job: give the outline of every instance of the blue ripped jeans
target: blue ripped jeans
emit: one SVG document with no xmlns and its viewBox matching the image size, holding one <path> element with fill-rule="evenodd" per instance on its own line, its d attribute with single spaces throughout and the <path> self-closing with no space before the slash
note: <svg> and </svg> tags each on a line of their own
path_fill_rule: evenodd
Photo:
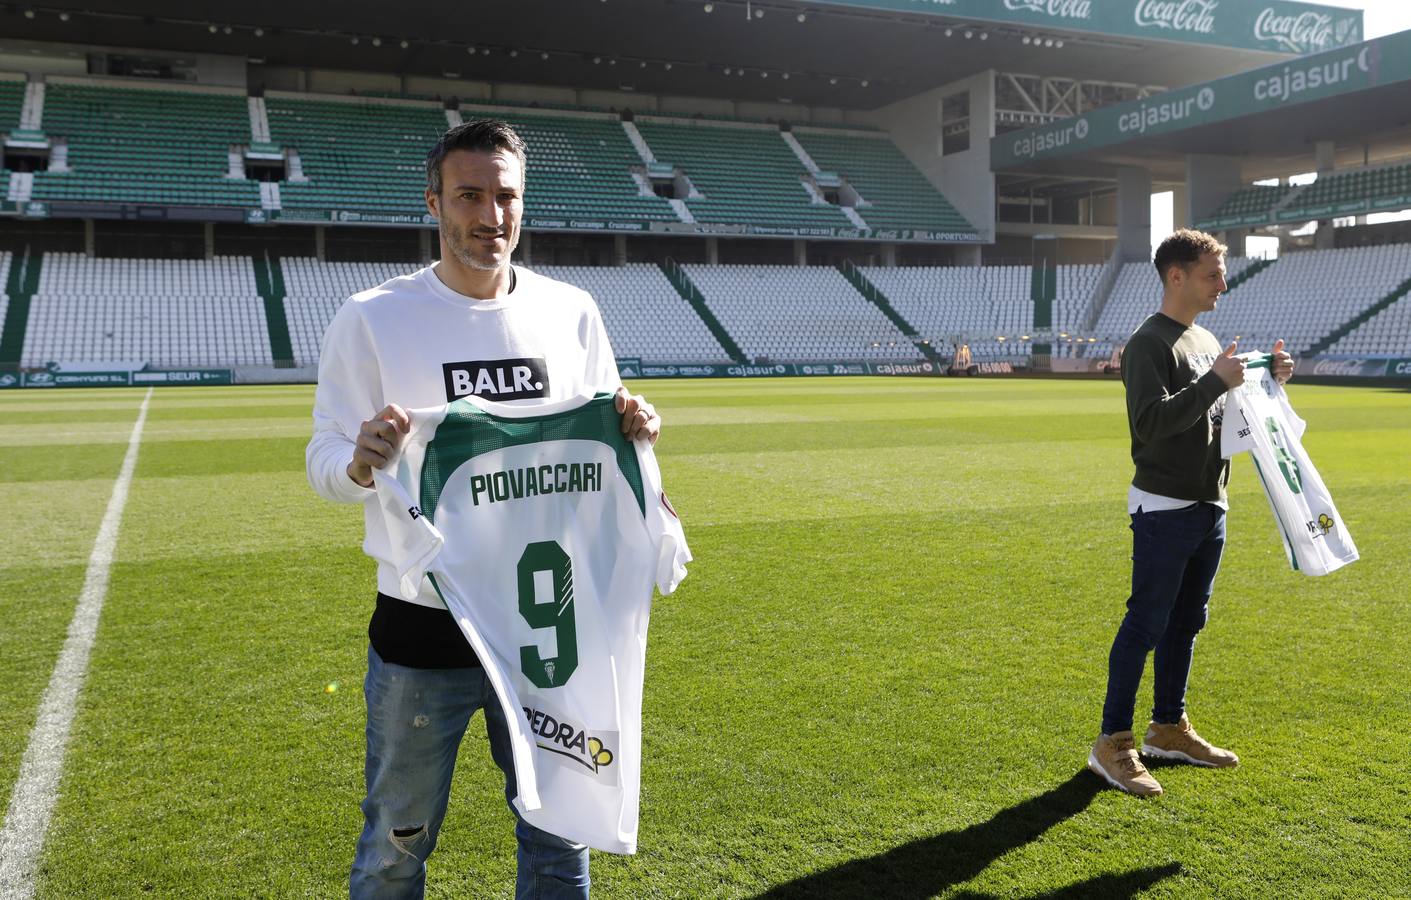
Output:
<svg viewBox="0 0 1411 900">
<path fill-rule="evenodd" d="M 1132 730 L 1135 701 L 1148 653 L 1155 650 L 1153 722 L 1178 723 L 1185 710 L 1185 696 L 1196 637 L 1207 622 L 1209 601 L 1225 543 L 1225 511 L 1211 503 L 1200 503 L 1181 509 L 1132 514 L 1133 550 L 1132 594 L 1109 655 L 1109 673 L 1101 733 L 1108 734 Z"/>
<path fill-rule="evenodd" d="M 361 805 L 365 819 L 350 877 L 350 896 L 355 900 L 385 900 L 423 897 L 427 859 L 433 850 L 446 812 L 458 748 L 470 719 L 477 709 L 484 709 L 492 759 L 505 774 L 507 801 L 516 791 L 507 728 L 502 709 L 482 668 L 417 669 L 386 663 L 369 647 L 365 695 L 367 707 L 366 798 Z M 515 900 L 556 900 L 589 896 L 588 848 L 537 829 L 517 817 L 518 865 Z"/>
</svg>

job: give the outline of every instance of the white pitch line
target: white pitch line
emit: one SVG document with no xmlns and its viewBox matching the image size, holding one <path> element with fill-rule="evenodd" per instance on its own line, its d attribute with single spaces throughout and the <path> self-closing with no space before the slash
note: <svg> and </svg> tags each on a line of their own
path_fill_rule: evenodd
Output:
<svg viewBox="0 0 1411 900">
<path fill-rule="evenodd" d="M 34 894 L 38 863 L 57 796 L 68 738 L 87 667 L 106 593 L 120 525 L 137 458 L 143 428 L 153 388 L 149 388 L 142 401 L 119 474 L 93 546 L 80 596 L 59 658 L 42 699 L 0 835 L 0 900 L 29 900 Z"/>
</svg>

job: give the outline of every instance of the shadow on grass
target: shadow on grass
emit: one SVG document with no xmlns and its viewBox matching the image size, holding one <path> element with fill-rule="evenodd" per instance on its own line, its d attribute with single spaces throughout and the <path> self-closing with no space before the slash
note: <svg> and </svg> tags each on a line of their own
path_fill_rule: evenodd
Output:
<svg viewBox="0 0 1411 900">
<path fill-rule="evenodd" d="M 1048 829 L 1083 811 L 1105 785 L 1084 768 L 1060 785 L 994 815 L 990 820 L 967 828 L 913 841 L 872 857 L 858 859 L 777 886 L 757 896 L 756 900 L 787 900 L 791 898 L 842 898 L 873 897 L 900 900 L 921 900 L 975 877 L 997 858 L 1042 836 Z M 1141 870 L 1125 875 L 1105 875 L 1048 896 L 1065 898 L 1085 896 L 1126 896 L 1172 873 L 1169 867 Z M 1121 884 L 1135 884 L 1128 894 L 1121 894 Z M 1094 891 L 1086 895 L 1080 888 Z"/>
<path fill-rule="evenodd" d="M 1174 862 L 1161 866 L 1145 868 L 1122 874 L 1105 874 L 1050 892 L 1034 896 L 1031 900 L 1128 900 L 1166 878 L 1180 873 L 1183 869 L 1180 863 Z M 999 900 L 992 895 L 966 892 L 953 895 L 953 900 Z"/>
</svg>

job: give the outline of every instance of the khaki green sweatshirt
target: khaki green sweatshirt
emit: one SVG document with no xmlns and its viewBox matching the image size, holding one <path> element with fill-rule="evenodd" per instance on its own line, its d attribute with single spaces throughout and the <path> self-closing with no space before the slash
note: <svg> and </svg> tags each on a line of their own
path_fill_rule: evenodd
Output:
<svg viewBox="0 0 1411 900">
<path fill-rule="evenodd" d="M 1198 325 L 1186 326 L 1159 312 L 1147 318 L 1131 337 L 1122 355 L 1121 370 L 1126 393 L 1132 457 L 1136 468 L 1133 484 L 1139 489 L 1160 495 L 1195 501 L 1225 501 L 1230 464 L 1220 456 L 1219 430 L 1224 410 L 1225 383 L 1209 369 L 1223 349 L 1211 333 Z"/>
</svg>

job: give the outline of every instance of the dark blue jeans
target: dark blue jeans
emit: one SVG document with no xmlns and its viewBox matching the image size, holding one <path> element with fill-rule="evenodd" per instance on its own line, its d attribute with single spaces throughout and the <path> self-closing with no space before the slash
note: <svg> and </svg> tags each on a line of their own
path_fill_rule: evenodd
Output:
<svg viewBox="0 0 1411 900">
<path fill-rule="evenodd" d="M 1177 723 L 1185 711 L 1185 695 L 1196 636 L 1207 621 L 1209 600 L 1225 543 L 1225 510 L 1208 503 L 1198 503 L 1184 509 L 1132 514 L 1133 552 L 1132 591 L 1125 616 L 1110 650 L 1108 683 L 1103 712 L 1102 733 L 1111 734 L 1132 729 L 1136 697 L 1148 653 L 1155 650 L 1153 720 L 1162 723 Z"/>
<path fill-rule="evenodd" d="M 410 900 L 424 896 L 427 858 L 435 847 L 448 804 L 456 755 L 468 724 L 476 709 L 484 709 L 491 756 L 506 777 L 506 799 L 516 793 L 508 730 L 499 702 L 482 668 L 414 669 L 385 662 L 369 647 L 365 694 L 367 706 L 366 798 L 362 804 L 365 820 L 350 878 L 350 896 L 356 900 Z M 588 847 L 547 833 L 517 818 L 518 867 L 515 900 L 586 900 L 589 890 Z"/>
</svg>

